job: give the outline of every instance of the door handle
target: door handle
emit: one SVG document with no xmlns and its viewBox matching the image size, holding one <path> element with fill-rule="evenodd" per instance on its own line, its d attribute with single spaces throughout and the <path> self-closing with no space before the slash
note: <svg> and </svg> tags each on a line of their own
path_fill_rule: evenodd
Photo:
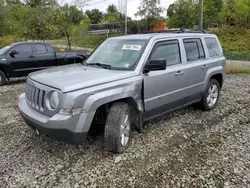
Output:
<svg viewBox="0 0 250 188">
<path fill-rule="evenodd" d="M 208 68 L 208 65 L 204 65 L 203 64 L 202 69 L 204 69 Z"/>
<path fill-rule="evenodd" d="M 184 73 L 184 71 L 177 71 L 175 74 L 175 76 L 183 75 Z"/>
<path fill-rule="evenodd" d="M 36 58 L 32 55 L 30 56 L 28 57 L 30 58 Z"/>
</svg>

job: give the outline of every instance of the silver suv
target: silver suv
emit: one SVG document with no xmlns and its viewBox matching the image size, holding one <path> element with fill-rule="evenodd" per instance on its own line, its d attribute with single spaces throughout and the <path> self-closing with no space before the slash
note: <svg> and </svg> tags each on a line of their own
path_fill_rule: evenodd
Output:
<svg viewBox="0 0 250 188">
<path fill-rule="evenodd" d="M 74 143 L 83 143 L 88 133 L 100 129 L 104 129 L 104 145 L 110 152 L 123 153 L 131 140 L 131 132 L 133 128 L 142 131 L 144 122 L 152 118 L 197 102 L 203 110 L 211 110 L 217 105 L 221 89 L 225 76 L 225 58 L 220 43 L 215 35 L 204 33 L 152 33 L 117 37 L 108 39 L 101 44 L 86 61 L 82 63 L 44 70 L 30 74 L 27 79 L 25 92 L 19 98 L 18 104 L 20 112 L 25 122 L 39 134 L 43 133 L 58 140 L 70 141 Z"/>
</svg>

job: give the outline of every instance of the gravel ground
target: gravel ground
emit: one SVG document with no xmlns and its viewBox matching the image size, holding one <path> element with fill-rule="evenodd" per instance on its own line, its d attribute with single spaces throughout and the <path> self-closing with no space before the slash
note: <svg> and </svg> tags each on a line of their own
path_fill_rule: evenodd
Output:
<svg viewBox="0 0 250 188">
<path fill-rule="evenodd" d="M 85 145 L 76 146 L 51 140 L 46 137 L 39 137 L 31 133 L 18 113 L 17 104 L 17 98 L 22 92 L 24 88 L 24 80 L 13 81 L 8 85 L 0 88 L 0 187 L 109 187 L 226 187 L 250 187 L 250 75 L 229 75 L 222 91 L 219 105 L 215 110 L 208 112 L 203 112 L 197 109 L 190 107 L 177 111 L 147 123 L 145 130 L 142 134 L 134 133 L 134 137 L 130 147 L 125 154 L 115 155 L 103 150 L 102 146 L 103 140 L 102 136 L 90 139 Z"/>
</svg>

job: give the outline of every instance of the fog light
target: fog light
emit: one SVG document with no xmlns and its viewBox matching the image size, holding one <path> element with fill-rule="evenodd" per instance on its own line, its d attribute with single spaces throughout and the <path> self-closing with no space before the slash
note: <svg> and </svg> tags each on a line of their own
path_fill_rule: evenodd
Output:
<svg viewBox="0 0 250 188">
<path fill-rule="evenodd" d="M 60 109 L 60 113 L 59 111 L 60 114 L 69 115 L 76 115 L 81 113 L 81 108 L 77 108 L 75 109 Z"/>
</svg>

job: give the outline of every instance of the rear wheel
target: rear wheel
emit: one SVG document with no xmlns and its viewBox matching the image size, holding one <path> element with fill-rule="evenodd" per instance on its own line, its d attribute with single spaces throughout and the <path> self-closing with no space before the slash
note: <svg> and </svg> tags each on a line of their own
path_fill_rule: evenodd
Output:
<svg viewBox="0 0 250 188">
<path fill-rule="evenodd" d="M 200 103 L 201 108 L 206 111 L 211 110 L 216 107 L 217 104 L 219 99 L 220 91 L 220 86 L 217 80 L 213 79 L 212 78 L 209 82 L 204 94 Z"/>
<path fill-rule="evenodd" d="M 129 144 L 131 140 L 131 134 L 132 124 L 131 120 L 132 120 L 131 116 L 131 112 L 128 103 L 118 102 L 114 104 L 113 104 L 110 109 L 107 118 L 105 126 L 104 138 L 104 142 L 106 149 L 115 153 L 122 153 L 125 151 Z"/>
<path fill-rule="evenodd" d="M 4 74 L 5 73 L 0 70 L 0 86 L 7 84 L 6 83 L 6 75 Z"/>
</svg>

